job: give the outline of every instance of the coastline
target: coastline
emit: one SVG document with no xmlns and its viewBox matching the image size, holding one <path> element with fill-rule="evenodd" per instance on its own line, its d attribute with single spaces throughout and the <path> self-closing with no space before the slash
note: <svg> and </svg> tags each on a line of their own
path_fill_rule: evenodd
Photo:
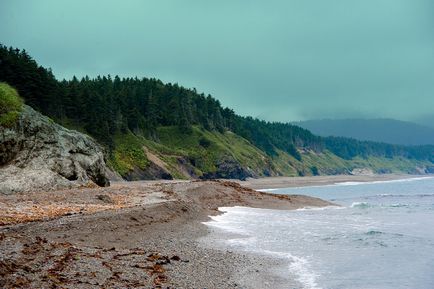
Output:
<svg viewBox="0 0 434 289">
<path fill-rule="evenodd" d="M 372 175 L 343 175 L 321 176 L 288 177 L 270 177 L 254 179 L 248 179 L 244 181 L 236 181 L 242 186 L 256 190 L 278 189 L 281 188 L 295 187 L 316 186 L 331 185 L 339 183 L 352 182 L 376 182 L 397 180 L 428 177 L 433 177 L 434 175 L 421 175 L 399 174 L 374 174 Z"/>
<path fill-rule="evenodd" d="M 209 216 L 219 214 L 218 207 L 243 206 L 274 209 L 295 209 L 307 206 L 326 206 L 331 204 L 320 199 L 303 196 L 281 196 L 258 192 L 228 181 L 185 181 L 155 182 L 129 182 L 116 183 L 106 188 L 86 188 L 44 192 L 24 193 L 0 196 L 0 250 L 0 287 L 42 288 L 52 286 L 66 288 L 117 288 L 121 287 L 142 288 L 239 288 L 255 288 L 252 279 L 245 276 L 260 276 L 264 266 L 276 266 L 275 261 L 258 256 L 236 253 L 223 249 L 205 245 L 201 240 L 211 232 L 203 222 L 209 220 Z"/>
<path fill-rule="evenodd" d="M 232 249 L 226 242 L 226 240 L 232 240 L 238 238 L 245 238 L 246 236 L 228 232 L 211 226 L 207 226 L 208 233 L 198 239 L 199 245 L 204 249 L 225 253 L 229 253 L 236 263 L 228 264 L 236 270 L 233 276 L 235 286 L 231 287 L 248 288 L 256 289 L 257 288 L 302 288 L 305 286 L 297 280 L 299 276 L 292 275 L 288 268 L 290 265 L 290 260 L 281 256 L 274 256 L 267 254 L 257 252 Z"/>
<path fill-rule="evenodd" d="M 220 214 L 218 207 L 244 206 L 257 208 L 290 210 L 306 207 L 320 207 L 333 205 L 326 201 L 305 196 L 283 196 L 254 191 L 250 188 L 276 188 L 284 186 L 305 186 L 333 184 L 339 182 L 387 181 L 422 176 L 398 175 L 383 175 L 379 176 L 344 176 L 260 179 L 243 182 L 215 181 L 160 181 L 118 182 L 107 188 L 85 188 L 54 191 L 0 195 L 0 287 L 38 288 L 52 286 L 60 286 L 66 288 L 117 288 L 121 287 L 144 288 L 260 288 L 275 284 L 294 284 L 293 287 L 299 287 L 294 279 L 278 279 L 279 274 L 273 274 L 273 270 L 280 270 L 284 264 L 275 259 L 260 255 L 233 252 L 227 248 L 213 244 L 212 234 L 222 234 L 202 223 L 210 220 L 209 216 Z"/>
</svg>

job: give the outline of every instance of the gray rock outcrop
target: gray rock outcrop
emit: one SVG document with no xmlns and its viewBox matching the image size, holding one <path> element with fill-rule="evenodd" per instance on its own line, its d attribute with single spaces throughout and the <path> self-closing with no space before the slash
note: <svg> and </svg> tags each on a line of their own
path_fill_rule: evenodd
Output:
<svg viewBox="0 0 434 289">
<path fill-rule="evenodd" d="M 55 123 L 47 117 L 40 114 L 28 106 L 24 106 L 21 114 L 16 124 L 11 128 L 0 127 L 0 193 L 5 194 L 22 191 L 47 190 L 78 186 L 91 182 L 101 186 L 109 186 L 108 171 L 101 147 L 90 137 L 79 132 L 67 129 Z"/>
<path fill-rule="evenodd" d="M 234 179 L 245 180 L 250 177 L 258 177 L 248 168 L 244 168 L 240 163 L 233 159 L 229 158 L 225 158 L 218 161 L 216 165 L 217 169 L 215 172 L 209 173 L 205 173 L 202 177 L 202 179 Z"/>
</svg>

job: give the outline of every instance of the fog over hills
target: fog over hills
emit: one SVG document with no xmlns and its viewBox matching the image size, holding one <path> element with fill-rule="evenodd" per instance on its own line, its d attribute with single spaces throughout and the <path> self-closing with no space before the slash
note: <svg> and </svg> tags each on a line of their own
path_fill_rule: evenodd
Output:
<svg viewBox="0 0 434 289">
<path fill-rule="evenodd" d="M 315 134 L 323 136 L 337 136 L 348 137 L 360 140 L 366 140 L 396 144 L 407 145 L 417 145 L 434 144 L 434 128 L 410 122 L 391 119 L 325 119 L 321 120 L 312 120 L 297 122 L 293 123 L 311 131 Z"/>
<path fill-rule="evenodd" d="M 427 115 L 417 118 L 414 122 L 423 126 L 430 127 L 430 128 L 434 128 L 434 114 L 432 115 Z"/>
</svg>

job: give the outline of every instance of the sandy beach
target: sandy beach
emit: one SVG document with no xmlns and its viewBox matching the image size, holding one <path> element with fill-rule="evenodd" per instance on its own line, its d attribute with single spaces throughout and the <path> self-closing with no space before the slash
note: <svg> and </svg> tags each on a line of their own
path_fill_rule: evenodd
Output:
<svg viewBox="0 0 434 289">
<path fill-rule="evenodd" d="M 221 181 L 167 181 L 163 182 L 119 182 L 107 188 L 86 188 L 8 195 L 0 195 L 0 287 L 5 288 L 199 288 L 259 288 L 268 283 L 265 277 L 270 275 L 262 268 L 273 268 L 277 262 L 260 257 L 233 253 L 222 248 L 215 248 L 203 241 L 211 230 L 202 223 L 211 215 L 218 214 L 218 206 L 245 206 L 276 209 L 294 209 L 307 206 L 327 206 L 328 202 L 304 196 L 282 196 L 266 194 L 242 187 L 236 183 Z"/>
</svg>

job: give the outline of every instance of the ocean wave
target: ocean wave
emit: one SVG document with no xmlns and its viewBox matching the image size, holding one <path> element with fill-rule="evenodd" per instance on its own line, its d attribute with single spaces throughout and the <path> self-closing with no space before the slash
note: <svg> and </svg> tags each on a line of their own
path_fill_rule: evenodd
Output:
<svg viewBox="0 0 434 289">
<path fill-rule="evenodd" d="M 417 197 L 421 198 L 426 197 L 434 197 L 434 194 L 428 194 L 424 193 L 426 194 L 413 194 L 409 195 L 405 194 L 381 194 L 373 196 L 370 197 L 395 197 L 406 198 L 404 197 L 412 198 Z"/>
<path fill-rule="evenodd" d="M 397 196 L 389 193 L 383 193 L 385 194 L 379 194 L 374 196 L 377 197 L 384 197 Z"/>
<path fill-rule="evenodd" d="M 381 207 L 399 208 L 404 207 L 410 207 L 410 205 L 408 204 L 397 203 L 395 204 L 385 205 Z"/>
<path fill-rule="evenodd" d="M 302 284 L 304 288 L 309 289 L 322 289 L 318 285 L 316 280 L 318 275 L 310 269 L 310 265 L 308 260 L 306 258 L 295 256 L 289 253 L 283 252 L 278 252 L 266 250 L 262 250 L 262 252 L 271 255 L 281 258 L 289 259 L 289 269 L 291 273 L 295 274 L 297 280 Z"/>
<path fill-rule="evenodd" d="M 371 184 L 388 183 L 392 183 L 409 182 L 422 180 L 426 179 L 430 179 L 434 178 L 434 177 L 430 176 L 426 176 L 428 177 L 418 177 L 402 179 L 390 180 L 377 181 L 357 182 L 350 182 L 352 181 L 346 182 L 341 182 L 333 184 L 336 186 L 349 186 L 362 185 Z"/>
<path fill-rule="evenodd" d="M 420 198 L 429 197 L 434 197 L 434 194 L 422 194 L 406 195 L 401 194 L 399 195 L 391 195 L 391 197 L 400 197 L 402 198 L 407 197 L 412 198 L 416 197 Z"/>
<path fill-rule="evenodd" d="M 371 204 L 367 202 L 353 202 L 350 207 L 353 208 L 365 209 L 372 208 L 408 208 L 412 206 L 410 204 L 402 203 L 383 204 Z"/>
<path fill-rule="evenodd" d="M 418 177 L 402 179 L 389 180 L 373 181 L 354 181 L 338 182 L 330 184 L 312 185 L 302 186 L 286 187 L 267 189 L 261 189 L 257 191 L 266 192 L 271 192 L 285 190 L 287 189 L 294 190 L 312 188 L 330 187 L 349 186 L 365 185 L 385 183 L 391 183 L 410 182 L 428 179 L 434 179 L 434 177 L 432 176 L 428 176 L 424 177 Z"/>
<path fill-rule="evenodd" d="M 372 205 L 366 202 L 353 202 L 350 207 L 352 208 L 356 208 L 365 209 L 372 207 Z"/>
<path fill-rule="evenodd" d="M 319 211 L 333 209 L 343 209 L 346 207 L 336 206 L 330 205 L 332 206 L 318 207 L 309 207 L 309 206 L 297 209 L 294 211 Z"/>
</svg>

